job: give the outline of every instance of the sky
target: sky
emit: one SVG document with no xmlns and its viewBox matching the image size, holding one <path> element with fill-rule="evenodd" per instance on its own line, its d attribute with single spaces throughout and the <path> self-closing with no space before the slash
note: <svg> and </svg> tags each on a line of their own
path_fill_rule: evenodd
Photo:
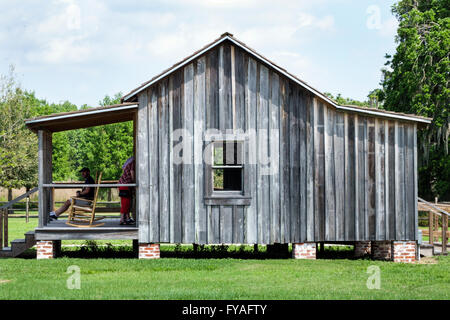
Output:
<svg viewBox="0 0 450 320">
<path fill-rule="evenodd" d="M 119 92 L 125 94 L 220 36 L 225 32 L 229 32 L 250 47 L 320 91 L 366 101 L 368 92 L 379 86 L 386 53 L 394 53 L 397 23 L 391 12 L 392 0 L 298 0 L 294 1 L 240 0 L 168 0 L 162 1 L 122 0 L 24 0 L 20 1 L 0 0 L 0 10 L 3 14 L 0 20 L 0 74 L 7 75 L 10 65 L 14 65 L 21 86 L 51 103 L 59 103 L 67 100 L 77 105 L 98 106 L 105 95 L 113 95 Z"/>
</svg>

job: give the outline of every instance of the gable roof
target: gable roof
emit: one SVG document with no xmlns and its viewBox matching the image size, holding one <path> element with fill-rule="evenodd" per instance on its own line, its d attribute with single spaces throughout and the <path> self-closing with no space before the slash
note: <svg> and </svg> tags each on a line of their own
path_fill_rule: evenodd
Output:
<svg viewBox="0 0 450 320">
<path fill-rule="evenodd" d="M 353 106 L 341 106 L 321 92 L 281 67 L 277 65 L 234 37 L 231 33 L 226 32 L 220 37 L 184 59 L 170 67 L 148 81 L 145 82 L 122 97 L 121 102 L 129 102 L 136 101 L 134 98 L 141 92 L 150 86 L 191 62 L 208 51 L 226 41 L 230 41 L 235 45 L 248 53 L 256 59 L 266 64 L 294 82 L 298 84 L 307 90 L 333 106 L 339 110 L 383 117 L 401 120 L 413 121 L 425 124 L 430 124 L 433 119 L 412 114 L 406 114 L 372 108 Z"/>
</svg>

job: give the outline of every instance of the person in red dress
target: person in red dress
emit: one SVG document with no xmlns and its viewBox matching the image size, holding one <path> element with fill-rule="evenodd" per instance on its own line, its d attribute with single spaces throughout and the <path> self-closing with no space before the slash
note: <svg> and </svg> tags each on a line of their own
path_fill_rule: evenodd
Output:
<svg viewBox="0 0 450 320">
<path fill-rule="evenodd" d="M 121 208 L 120 212 L 121 214 L 120 225 L 129 224 L 133 224 L 136 222 L 130 217 L 131 201 L 131 187 L 119 187 L 119 195 L 121 199 Z M 119 180 L 119 184 L 130 184 L 135 182 L 135 161 L 133 156 L 126 161 L 122 167 L 123 173 Z"/>
</svg>

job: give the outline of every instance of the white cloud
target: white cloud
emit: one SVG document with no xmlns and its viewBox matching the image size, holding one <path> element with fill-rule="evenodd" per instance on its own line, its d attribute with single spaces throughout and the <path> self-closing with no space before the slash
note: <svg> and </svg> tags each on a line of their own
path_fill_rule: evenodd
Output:
<svg viewBox="0 0 450 320">
<path fill-rule="evenodd" d="M 57 39 L 51 40 L 43 46 L 40 50 L 36 50 L 27 54 L 27 58 L 28 58 L 30 62 L 44 62 L 53 64 L 58 63 L 66 62 L 79 63 L 88 60 L 92 50 L 89 45 L 86 45 L 78 43 L 80 39 L 77 37 L 69 37 L 64 39 L 59 38 Z"/>
<path fill-rule="evenodd" d="M 291 73 L 297 76 L 302 79 L 306 73 L 310 72 L 313 66 L 311 61 L 304 56 L 296 52 L 286 51 L 276 51 L 270 53 L 271 58 L 270 59 L 279 66 L 287 70 Z"/>
<path fill-rule="evenodd" d="M 310 14 L 306 13 L 300 13 L 298 19 L 299 24 L 298 25 L 299 28 L 317 28 L 323 30 L 329 30 L 333 28 L 334 24 L 334 17 L 330 15 L 328 15 L 322 18 L 319 18 Z"/>
<path fill-rule="evenodd" d="M 81 27 L 81 10 L 78 5 L 71 1 L 57 1 L 51 6 L 51 11 L 57 11 L 52 15 L 51 15 L 38 24 L 36 32 L 42 34 L 47 34 L 60 35 L 64 34 L 68 31 L 73 30 L 79 30 Z"/>
<path fill-rule="evenodd" d="M 318 19 L 316 23 L 317 27 L 318 27 L 323 30 L 333 30 L 335 21 L 334 22 L 334 17 L 330 15 L 328 15 L 321 19 Z"/>
<path fill-rule="evenodd" d="M 386 37 L 393 37 L 396 35 L 398 27 L 398 21 L 396 18 L 392 17 L 382 22 L 381 27 L 379 30 L 379 34 Z"/>
</svg>

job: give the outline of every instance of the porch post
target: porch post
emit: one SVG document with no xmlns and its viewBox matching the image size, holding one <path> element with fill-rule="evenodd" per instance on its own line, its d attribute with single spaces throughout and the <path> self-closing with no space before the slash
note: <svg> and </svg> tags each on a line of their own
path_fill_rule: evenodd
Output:
<svg viewBox="0 0 450 320">
<path fill-rule="evenodd" d="M 52 132 L 44 130 L 38 130 L 38 176 L 39 198 L 39 217 L 38 226 L 41 227 L 45 226 L 47 224 L 49 212 L 52 211 L 50 207 L 52 203 L 52 194 L 50 188 L 44 188 L 42 184 L 52 183 Z"/>
</svg>

